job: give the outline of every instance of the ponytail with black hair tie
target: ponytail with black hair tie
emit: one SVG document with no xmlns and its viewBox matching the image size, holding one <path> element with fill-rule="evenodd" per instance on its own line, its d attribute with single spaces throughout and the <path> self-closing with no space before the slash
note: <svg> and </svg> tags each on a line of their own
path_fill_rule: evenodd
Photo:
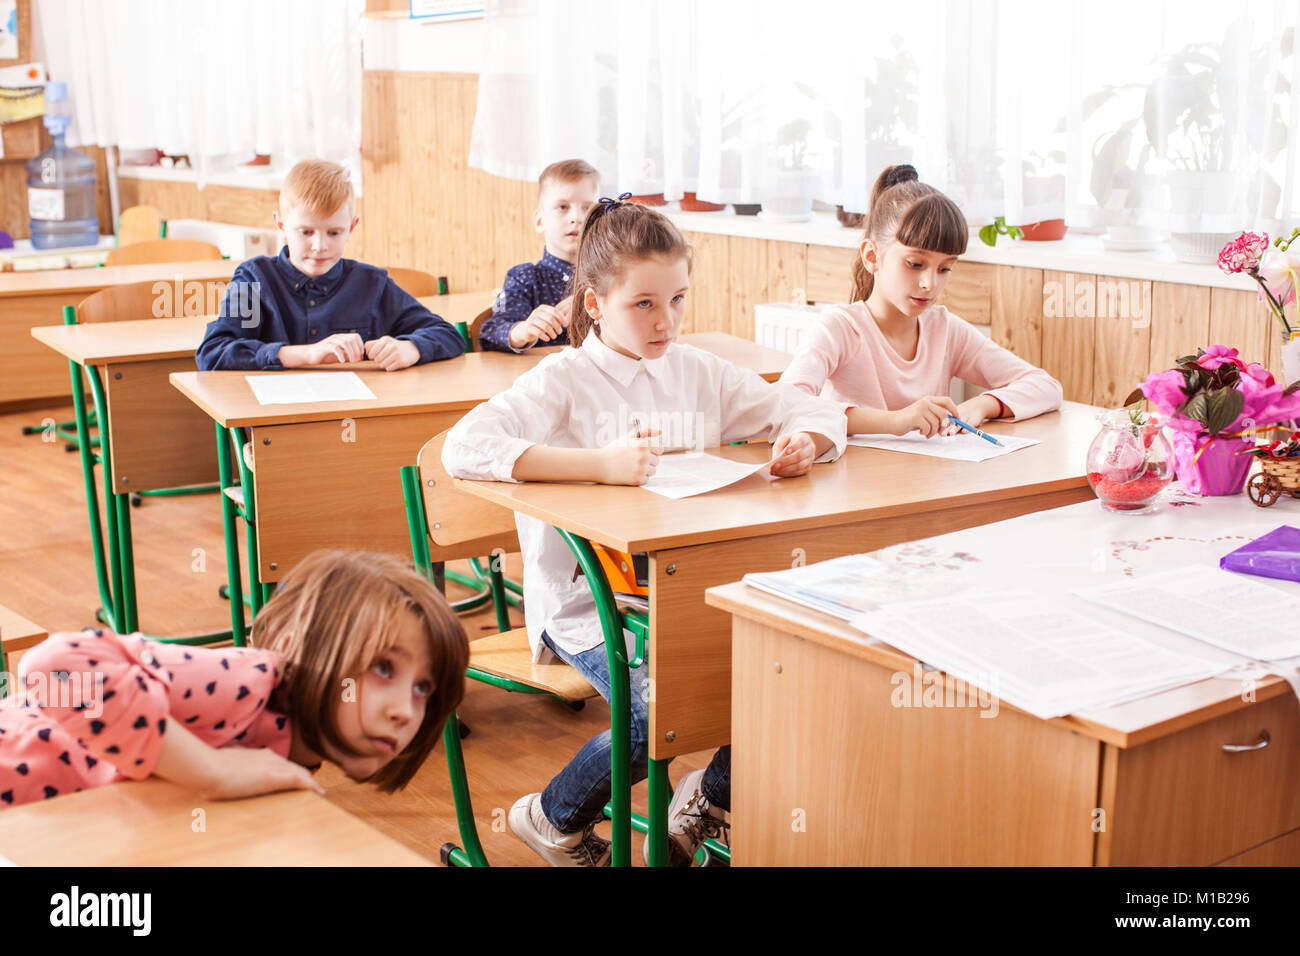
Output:
<svg viewBox="0 0 1300 956">
<path fill-rule="evenodd" d="M 919 180 L 919 176 L 914 166 L 907 164 L 900 164 L 892 167 L 885 176 L 882 184 L 883 188 L 889 188 L 904 182 L 915 181 Z"/>
<path fill-rule="evenodd" d="M 617 196 L 617 199 L 612 199 L 608 197 L 602 197 L 597 201 L 606 207 L 607 212 L 619 207 L 627 204 L 632 195 L 629 191 Z"/>
</svg>

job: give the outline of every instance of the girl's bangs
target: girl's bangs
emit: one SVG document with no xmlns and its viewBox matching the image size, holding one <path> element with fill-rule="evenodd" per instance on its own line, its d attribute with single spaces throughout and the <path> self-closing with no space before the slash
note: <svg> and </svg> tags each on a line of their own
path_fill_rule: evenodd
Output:
<svg viewBox="0 0 1300 956">
<path fill-rule="evenodd" d="M 896 241 L 913 248 L 958 257 L 966 252 L 969 232 L 965 218 L 953 202 L 941 194 L 934 194 L 924 197 L 914 203 L 904 216 L 895 235 Z"/>
</svg>

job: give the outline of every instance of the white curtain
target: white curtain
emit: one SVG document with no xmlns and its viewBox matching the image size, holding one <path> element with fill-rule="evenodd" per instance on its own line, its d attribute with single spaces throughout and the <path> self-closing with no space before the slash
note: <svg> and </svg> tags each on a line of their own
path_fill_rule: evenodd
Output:
<svg viewBox="0 0 1300 956">
<path fill-rule="evenodd" d="M 759 202 L 780 192 L 798 172 L 814 198 L 862 212 L 879 170 L 894 162 L 913 162 L 923 179 L 949 192 L 975 222 L 1003 215 L 1010 224 L 1064 216 L 1075 225 L 1147 224 L 1186 232 L 1269 226 L 1300 215 L 1300 109 L 1290 91 L 1300 75 L 1292 44 L 1300 1 L 1268 0 L 1232 5 L 1200 0 L 1067 0 L 1052 4 L 1020 0 L 914 0 L 901 4 L 852 0 L 497 0 L 488 11 L 488 61 L 481 79 L 469 164 L 498 175 L 528 180 L 553 160 L 579 155 L 597 165 L 608 189 L 679 197 L 684 190 L 717 202 Z"/>
<path fill-rule="evenodd" d="M 247 162 L 257 153 L 273 155 L 277 165 L 308 157 L 331 159 L 359 171 L 361 116 L 361 17 L 365 0 L 185 0 L 37 0 L 50 78 L 67 82 L 74 115 L 69 142 L 126 148 L 158 148 L 169 154 L 188 154 L 201 173 Z"/>
</svg>

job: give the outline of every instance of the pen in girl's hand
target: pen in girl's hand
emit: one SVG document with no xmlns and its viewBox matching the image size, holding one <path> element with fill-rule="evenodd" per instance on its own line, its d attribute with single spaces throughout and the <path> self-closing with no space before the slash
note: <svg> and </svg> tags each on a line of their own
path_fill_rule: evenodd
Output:
<svg viewBox="0 0 1300 956">
<path fill-rule="evenodd" d="M 962 429 L 986 440 L 997 446 L 1002 447 L 1002 443 L 998 441 L 995 437 L 981 430 L 962 421 L 949 413 L 948 418 L 956 425 Z"/>
</svg>

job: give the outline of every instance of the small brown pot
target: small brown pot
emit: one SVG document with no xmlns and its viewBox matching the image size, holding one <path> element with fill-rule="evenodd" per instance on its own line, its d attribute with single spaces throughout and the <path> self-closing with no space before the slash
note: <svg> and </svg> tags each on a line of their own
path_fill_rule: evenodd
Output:
<svg viewBox="0 0 1300 956">
<path fill-rule="evenodd" d="M 836 210 L 837 218 L 841 225 L 851 228 L 859 228 L 863 226 L 865 219 L 865 215 L 861 213 L 857 213 L 847 212 L 842 205 L 837 205 Z"/>
<path fill-rule="evenodd" d="M 630 197 L 628 201 L 648 206 L 662 206 L 667 204 L 664 195 L 661 193 L 656 194 L 634 195 Z"/>
</svg>

